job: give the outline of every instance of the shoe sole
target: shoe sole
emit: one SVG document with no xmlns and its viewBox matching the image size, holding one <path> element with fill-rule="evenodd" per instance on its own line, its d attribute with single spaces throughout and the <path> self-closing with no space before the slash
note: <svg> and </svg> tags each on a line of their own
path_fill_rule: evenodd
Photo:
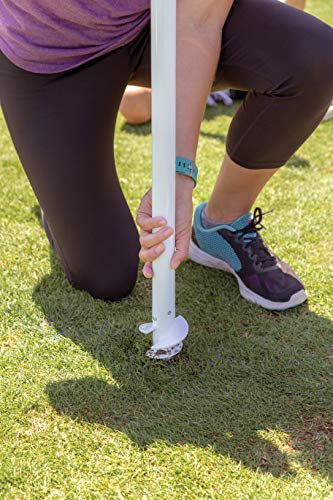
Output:
<svg viewBox="0 0 333 500">
<path fill-rule="evenodd" d="M 233 275 L 237 280 L 241 296 L 249 302 L 259 305 L 265 309 L 270 310 L 278 310 L 280 311 L 295 307 L 307 300 L 307 294 L 305 290 L 301 290 L 293 295 L 288 302 L 276 302 L 268 300 L 250 290 L 242 281 L 229 264 L 222 260 L 212 256 L 203 251 L 191 240 L 190 242 L 189 255 L 190 260 L 204 266 L 225 271 Z"/>
</svg>

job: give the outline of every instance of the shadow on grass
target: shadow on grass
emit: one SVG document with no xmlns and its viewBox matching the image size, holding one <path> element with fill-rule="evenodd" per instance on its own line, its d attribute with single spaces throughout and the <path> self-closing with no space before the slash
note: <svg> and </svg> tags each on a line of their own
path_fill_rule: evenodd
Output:
<svg viewBox="0 0 333 500">
<path fill-rule="evenodd" d="M 286 164 L 287 167 L 296 168 L 309 168 L 311 165 L 309 161 L 295 154 L 290 159 Z"/>
<path fill-rule="evenodd" d="M 33 298 L 60 336 L 68 337 L 107 369 L 112 378 L 85 377 L 51 383 L 45 388 L 49 400 L 57 412 L 76 420 L 99 424 L 126 433 L 133 442 L 144 449 L 160 439 L 174 446 L 186 444 L 211 449 L 214 453 L 228 457 L 252 470 L 290 478 L 297 474 L 292 461 L 298 462 L 309 469 L 316 469 L 325 476 L 332 475 L 333 451 L 330 436 L 332 432 L 332 380 L 330 371 L 333 327 L 331 322 L 312 313 L 304 306 L 282 314 L 270 313 L 248 303 L 239 297 L 237 286 L 232 277 L 210 269 L 204 269 L 190 262 L 185 263 L 178 273 L 178 310 L 190 323 L 190 335 L 180 356 L 168 363 L 151 362 L 143 356 L 151 341 L 137 332 L 138 325 L 150 317 L 150 284 L 140 277 L 132 295 L 120 303 L 109 303 L 94 299 L 86 293 L 72 289 L 65 280 L 55 256 L 51 253 L 52 270 L 34 291 Z"/>
<path fill-rule="evenodd" d="M 128 134 L 132 134 L 142 136 L 147 136 L 151 134 L 151 124 L 150 122 L 142 125 L 132 125 L 125 121 L 122 125 L 120 130 Z"/>
<path fill-rule="evenodd" d="M 134 134 L 140 136 L 146 136 L 151 134 L 151 125 L 149 124 L 134 126 L 127 123 L 124 123 L 121 128 L 122 131 L 125 132 L 124 131 L 129 134 Z M 208 132 L 201 130 L 200 135 L 204 137 L 218 140 L 224 144 L 225 144 L 226 140 L 226 135 L 221 133 L 221 134 L 214 133 Z"/>
<path fill-rule="evenodd" d="M 41 227 L 43 227 L 42 223 L 41 212 L 40 206 L 41 205 L 37 204 L 32 207 L 32 212 L 38 222 Z"/>
<path fill-rule="evenodd" d="M 224 134 L 220 134 L 211 132 L 207 132 L 202 130 L 200 132 L 200 136 L 210 139 L 217 140 L 223 144 L 227 143 L 226 142 L 226 135 Z"/>
<path fill-rule="evenodd" d="M 227 116 L 232 118 L 236 113 L 241 103 L 240 101 L 235 101 L 233 105 L 229 106 L 226 106 L 222 104 L 218 104 L 217 106 L 213 107 L 208 107 L 207 105 L 204 115 L 204 119 L 205 121 L 209 121 L 213 120 L 218 117 L 223 116 Z"/>
</svg>

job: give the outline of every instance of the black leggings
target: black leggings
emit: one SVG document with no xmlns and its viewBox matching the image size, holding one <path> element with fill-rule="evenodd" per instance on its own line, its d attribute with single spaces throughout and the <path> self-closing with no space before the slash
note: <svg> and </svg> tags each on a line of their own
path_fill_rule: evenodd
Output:
<svg viewBox="0 0 333 500">
<path fill-rule="evenodd" d="M 137 230 L 118 181 L 114 159 L 113 138 L 118 107 L 127 83 L 150 87 L 150 33 L 148 27 L 130 44 L 72 70 L 54 74 L 36 74 L 20 69 L 0 53 L 0 99 L 9 130 L 20 159 L 48 222 L 48 235 L 64 268 L 67 277 L 74 287 L 88 291 L 95 297 L 117 301 L 127 295 L 134 287 L 137 275 L 139 246 Z M 311 16 L 274 0 L 235 0 L 223 31 L 223 45 L 214 88 L 235 88 L 250 91 L 233 119 L 227 137 L 227 152 L 234 161 L 246 168 L 271 168 L 283 165 L 316 128 L 329 105 L 333 94 L 333 29 Z"/>
</svg>

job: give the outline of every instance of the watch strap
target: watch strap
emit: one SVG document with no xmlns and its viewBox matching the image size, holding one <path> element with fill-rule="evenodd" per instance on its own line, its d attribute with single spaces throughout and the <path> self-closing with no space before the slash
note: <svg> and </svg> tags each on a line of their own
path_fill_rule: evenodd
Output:
<svg viewBox="0 0 333 500">
<path fill-rule="evenodd" d="M 177 156 L 176 159 L 176 173 L 186 175 L 192 178 L 195 184 L 195 186 L 197 185 L 198 169 L 198 168 L 193 161 L 183 157 Z"/>
</svg>

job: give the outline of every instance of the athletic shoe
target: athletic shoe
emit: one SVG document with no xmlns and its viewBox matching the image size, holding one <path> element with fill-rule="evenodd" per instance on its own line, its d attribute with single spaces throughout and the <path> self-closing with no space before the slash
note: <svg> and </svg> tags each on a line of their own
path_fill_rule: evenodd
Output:
<svg viewBox="0 0 333 500">
<path fill-rule="evenodd" d="M 208 267 L 219 269 L 231 273 L 236 277 L 242 297 L 251 302 L 259 305 L 268 310 L 284 310 L 299 305 L 308 298 L 303 284 L 292 269 L 269 250 L 258 232 L 265 227 L 261 223 L 264 214 L 260 208 L 255 209 L 253 216 L 249 213 L 245 214 L 230 224 L 224 224 L 208 229 L 202 226 L 201 215 L 207 203 L 203 203 L 197 207 L 195 212 L 192 237 L 190 244 L 189 258 L 193 261 Z"/>
</svg>

